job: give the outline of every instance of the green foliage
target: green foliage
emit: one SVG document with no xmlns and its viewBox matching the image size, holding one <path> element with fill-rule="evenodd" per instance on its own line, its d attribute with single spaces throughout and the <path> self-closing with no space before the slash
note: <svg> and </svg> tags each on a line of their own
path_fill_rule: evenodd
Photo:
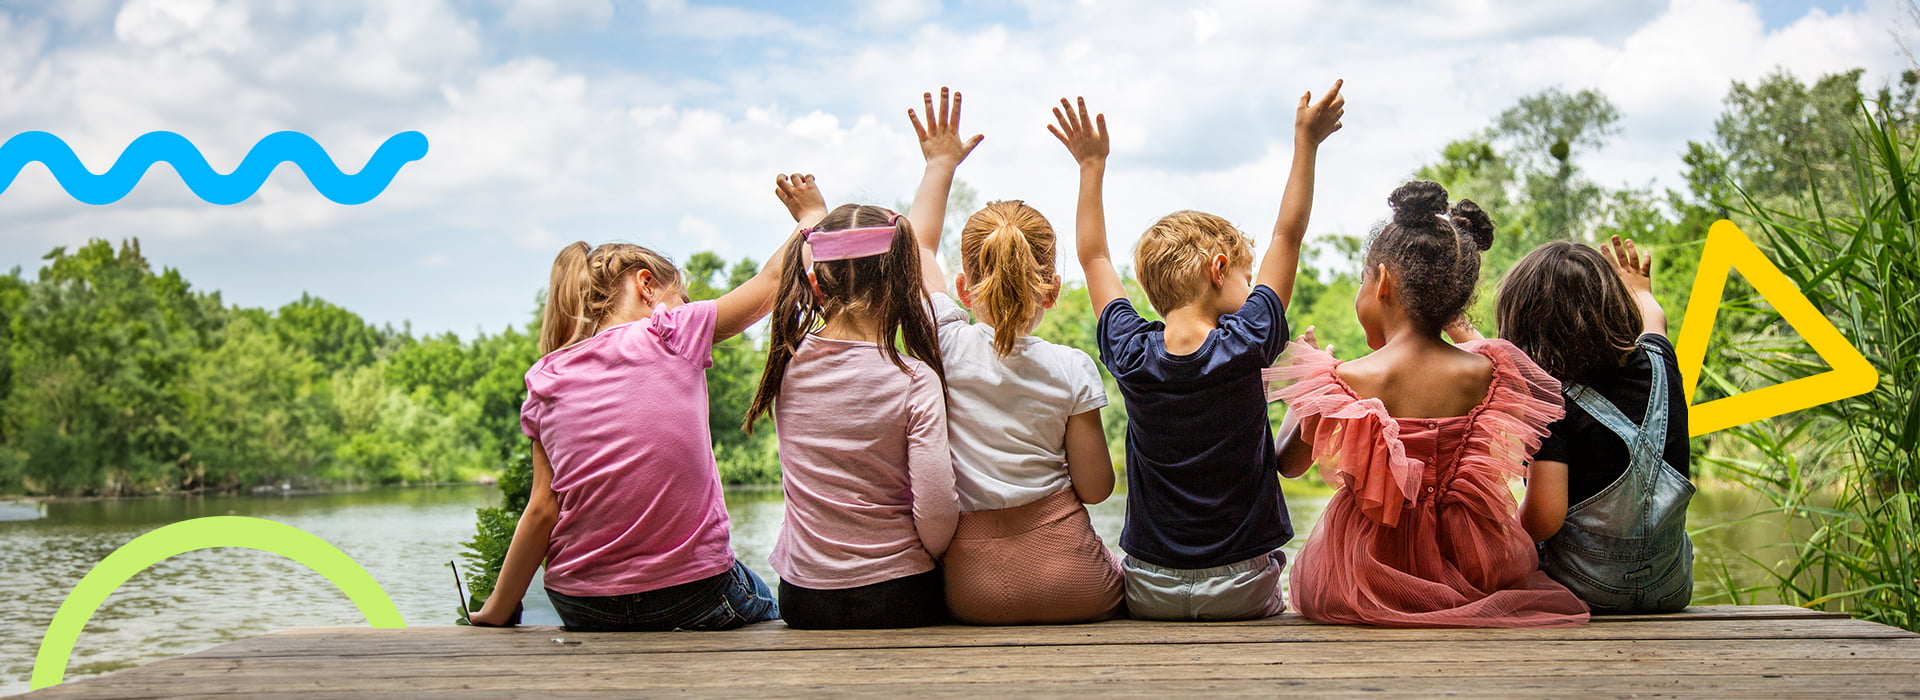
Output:
<svg viewBox="0 0 1920 700">
<path fill-rule="evenodd" d="M 55 249 L 33 282 L 14 272 L 0 278 L 0 427 L 0 494 L 86 495 L 241 489 L 257 486 L 435 482 L 476 478 L 512 451 L 522 451 L 516 419 L 524 391 L 521 377 L 536 355 L 533 336 L 513 329 L 465 343 L 450 335 L 423 339 L 374 328 L 352 313 L 309 295 L 274 312 L 224 306 L 217 294 L 195 292 L 175 270 L 152 270 L 135 240 L 118 246 L 97 240 L 73 250 Z"/>
<path fill-rule="evenodd" d="M 1784 602 L 1823 609 L 1835 606 L 1864 619 L 1920 631 L 1920 430 L 1920 191 L 1920 158 L 1914 125 L 1882 102 L 1845 116 L 1849 134 L 1843 157 L 1831 173 L 1821 169 L 1812 179 L 1760 180 L 1763 186 L 1801 187 L 1793 198 L 1747 196 L 1737 210 L 1755 224 L 1750 232 L 1782 270 L 1871 362 L 1880 378 L 1879 387 L 1866 394 L 1730 430 L 1740 444 L 1727 445 L 1716 459 L 1729 473 L 1771 501 L 1775 507 L 1754 517 L 1783 518 L 1790 536 L 1777 561 L 1760 561 L 1764 553 L 1744 553 L 1774 576 L 1773 587 Z M 1827 371 L 1819 357 L 1778 323 L 1756 322 L 1742 326 L 1728 353 L 1731 362 L 1706 368 L 1707 380 L 1726 390 L 1751 383 L 1775 384 Z M 1763 301 L 1736 295 L 1722 302 L 1722 314 L 1766 314 Z M 1830 200 L 1824 191 L 1829 174 L 1841 197 Z"/>
<path fill-rule="evenodd" d="M 469 573 L 466 582 L 470 593 L 469 610 L 476 610 L 492 593 L 514 532 L 530 498 L 533 468 L 530 451 L 520 451 L 506 461 L 498 482 L 502 497 L 501 506 L 476 509 L 476 535 L 467 542 L 461 556 L 469 563 Z"/>
</svg>

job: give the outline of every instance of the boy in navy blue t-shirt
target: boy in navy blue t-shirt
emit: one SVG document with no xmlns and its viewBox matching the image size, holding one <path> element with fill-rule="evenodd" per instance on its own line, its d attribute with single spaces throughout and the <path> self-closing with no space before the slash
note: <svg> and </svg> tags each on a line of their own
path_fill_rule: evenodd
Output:
<svg viewBox="0 0 1920 700">
<path fill-rule="evenodd" d="M 1344 103 L 1338 82 L 1316 103 L 1303 94 L 1296 113 L 1294 158 L 1270 245 L 1254 277 L 1252 240 L 1219 216 L 1184 210 L 1161 218 L 1141 236 L 1134 266 L 1150 303 L 1166 322 L 1143 320 L 1127 298 L 1108 251 L 1102 199 L 1105 160 L 1109 151 L 1104 115 L 1090 118 L 1082 98 L 1077 109 L 1063 99 L 1052 130 L 1081 166 L 1076 245 L 1093 308 L 1099 312 L 1099 357 L 1119 384 L 1130 418 L 1125 440 L 1128 487 L 1127 519 L 1121 540 L 1128 606 L 1135 618 L 1174 620 L 1253 619 L 1284 611 L 1280 577 L 1285 558 L 1277 551 L 1294 533 L 1282 498 L 1260 371 L 1274 362 L 1290 335 L 1283 311 L 1292 291 L 1311 206 L 1318 144 L 1339 128 Z"/>
</svg>

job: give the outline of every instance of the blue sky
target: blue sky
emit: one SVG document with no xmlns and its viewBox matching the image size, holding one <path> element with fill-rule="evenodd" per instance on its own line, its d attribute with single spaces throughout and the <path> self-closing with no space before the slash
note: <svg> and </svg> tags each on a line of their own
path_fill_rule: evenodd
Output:
<svg viewBox="0 0 1920 700">
<path fill-rule="evenodd" d="M 286 128 L 313 134 L 351 171 L 389 134 L 420 129 L 433 144 L 375 203 L 345 208 L 317 196 L 295 170 L 283 167 L 253 200 L 227 208 L 200 203 L 163 167 L 123 202 L 97 208 L 70 201 L 36 165 L 0 197 L 0 268 L 33 268 L 52 246 L 139 236 L 150 257 L 238 304 L 275 307 L 310 291 L 380 322 L 469 335 L 526 320 L 553 253 L 568 240 L 632 240 L 683 258 L 698 249 L 762 258 L 788 229 L 769 184 L 776 172 L 816 172 L 831 200 L 893 204 L 909 198 L 920 164 L 903 111 L 945 83 L 968 93 L 967 127 L 989 137 L 959 174 L 986 199 L 1023 198 L 1070 231 L 1074 168 L 1043 128 L 1051 100 L 1080 93 L 1108 116 L 1116 138 L 1109 180 L 1109 223 L 1117 247 L 1158 216 L 1180 207 L 1216 211 L 1256 234 L 1269 228 L 1289 155 L 1291 106 L 1300 93 L 1348 79 L 1348 127 L 1324 147 L 1313 233 L 1360 233 L 1384 214 L 1384 194 L 1451 140 L 1478 130 L 1518 97 L 1552 86 L 1602 89 L 1621 107 L 1623 131 L 1586 166 L 1605 185 L 1675 185 L 1685 141 L 1707 139 L 1726 86 L 1782 67 L 1805 78 L 1858 66 L 1875 82 L 1908 65 L 1887 29 L 1905 26 L 1893 1 L 1791 3 L 1772 0 L 1572 0 L 1555 4 L 1501 0 L 1313 3 L 1044 0 L 839 0 L 816 3 L 568 0 L 260 2 L 213 0 L 0 1 L 0 137 L 36 128 L 60 135 L 97 171 L 142 132 L 171 129 L 194 139 L 217 168 L 230 168 L 260 136 Z"/>
</svg>

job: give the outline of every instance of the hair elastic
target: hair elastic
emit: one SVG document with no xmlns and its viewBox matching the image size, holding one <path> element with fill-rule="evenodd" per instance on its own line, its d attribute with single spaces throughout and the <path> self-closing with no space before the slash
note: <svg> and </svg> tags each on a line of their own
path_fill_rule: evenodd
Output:
<svg viewBox="0 0 1920 700">
<path fill-rule="evenodd" d="M 833 231 L 811 230 L 804 233 L 803 237 L 810 249 L 814 262 L 860 258 L 883 254 L 890 250 L 900 215 L 895 214 L 890 217 L 886 226 L 855 228 Z"/>
</svg>

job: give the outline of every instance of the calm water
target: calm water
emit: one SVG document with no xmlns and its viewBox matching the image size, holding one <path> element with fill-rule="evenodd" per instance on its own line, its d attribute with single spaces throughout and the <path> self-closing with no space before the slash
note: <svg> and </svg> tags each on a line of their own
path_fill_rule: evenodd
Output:
<svg viewBox="0 0 1920 700">
<path fill-rule="evenodd" d="M 445 562 L 458 556 L 461 543 L 473 534 L 473 510 L 498 498 L 493 487 L 463 486 L 300 496 L 226 496 L 35 504 L 0 503 L 0 609 L 8 612 L 0 630 L 0 695 L 25 691 L 42 632 L 71 587 L 99 560 L 134 537 L 169 523 L 209 515 L 253 516 L 286 523 L 326 539 L 362 564 L 391 596 L 410 626 L 451 624 L 457 603 Z M 134 577 L 112 595 L 83 632 L 69 668 L 69 678 L 128 667 L 291 626 L 364 625 L 359 612 L 322 577 L 280 556 L 250 550 L 222 549 L 195 552 L 170 559 Z M 1697 569 L 1700 597 L 1720 592 L 1714 573 L 1723 561 L 1732 564 L 1736 581 L 1758 581 L 1758 572 L 1732 552 L 1745 551 L 1770 561 L 1781 531 L 1757 522 L 1701 533 Z M 776 579 L 765 563 L 783 513 L 778 490 L 758 489 L 728 494 L 737 556 L 771 583 Z M 1696 528 L 1744 520 L 1759 507 L 1731 490 L 1706 490 L 1696 497 L 1690 523 Z M 1288 493 L 1299 536 L 1285 549 L 1294 556 L 1326 500 L 1324 493 Z M 1091 508 L 1094 524 L 1110 546 L 1116 543 L 1124 515 L 1124 495 Z M 559 624 L 537 581 L 526 600 L 528 623 Z"/>
</svg>

